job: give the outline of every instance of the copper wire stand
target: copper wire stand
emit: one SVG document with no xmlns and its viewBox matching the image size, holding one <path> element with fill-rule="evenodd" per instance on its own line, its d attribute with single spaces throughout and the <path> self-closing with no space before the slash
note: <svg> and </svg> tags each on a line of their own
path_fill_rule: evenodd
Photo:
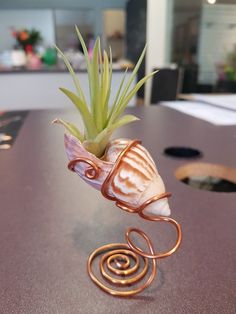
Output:
<svg viewBox="0 0 236 314">
<path fill-rule="evenodd" d="M 125 234 L 126 243 L 114 243 L 105 245 L 98 248 L 90 255 L 87 264 L 88 273 L 92 281 L 105 292 L 115 296 L 125 297 L 134 295 L 139 293 L 145 289 L 151 284 L 155 277 L 157 272 L 156 264 L 158 259 L 164 258 L 173 254 L 179 248 L 182 238 L 182 233 L 180 225 L 173 218 L 144 214 L 145 207 L 153 202 L 166 197 L 170 197 L 171 193 L 165 193 L 155 196 L 148 200 L 138 208 L 133 208 L 111 196 L 108 193 L 108 187 L 123 157 L 130 148 L 140 143 L 138 140 L 134 140 L 120 153 L 111 171 L 103 183 L 101 191 L 104 197 L 114 201 L 118 207 L 130 213 L 136 213 L 143 219 L 156 222 L 167 222 L 173 225 L 177 232 L 177 239 L 174 246 L 169 250 L 163 253 L 159 253 L 155 252 L 151 239 L 142 230 L 135 228 L 128 228 Z M 92 180 L 98 177 L 100 170 L 90 159 L 80 157 L 69 162 L 68 167 L 70 170 L 74 171 L 76 165 L 81 162 L 85 163 L 89 166 L 84 174 L 87 178 Z M 131 233 L 135 233 L 142 237 L 147 242 L 148 252 L 146 252 L 134 244 L 130 237 Z M 99 263 L 100 278 L 94 273 L 93 266 L 94 259 L 103 253 Z M 125 287 L 125 290 L 110 288 L 113 287 Z M 136 284 L 141 284 L 136 288 L 131 287 Z M 151 271 L 149 271 L 149 262 L 151 262 Z M 140 271 L 141 258 L 143 260 L 141 269 Z"/>
</svg>

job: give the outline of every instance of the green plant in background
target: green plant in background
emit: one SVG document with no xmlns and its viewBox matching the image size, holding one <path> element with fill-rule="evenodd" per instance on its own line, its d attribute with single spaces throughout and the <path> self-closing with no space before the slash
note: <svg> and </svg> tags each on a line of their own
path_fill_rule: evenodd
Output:
<svg viewBox="0 0 236 314">
<path fill-rule="evenodd" d="M 158 71 L 154 71 L 143 78 L 131 89 L 131 85 L 136 77 L 137 72 L 143 60 L 146 50 L 146 45 L 129 79 L 126 81 L 126 70 L 117 91 L 113 104 L 109 107 L 109 102 L 111 89 L 112 73 L 112 53 L 110 48 L 109 57 L 106 51 L 101 52 L 101 45 L 99 36 L 96 40 L 93 50 L 93 54 L 91 59 L 89 58 L 88 51 L 82 36 L 77 26 L 76 31 L 84 52 L 88 75 L 90 94 L 90 107 L 86 100 L 78 79 L 68 60 L 60 49 L 56 47 L 71 75 L 76 89 L 76 93 L 64 88 L 59 89 L 71 100 L 78 110 L 83 120 L 84 126 L 84 134 L 73 124 L 57 118 L 54 122 L 63 124 L 66 129 L 80 141 L 87 150 L 98 157 L 102 156 L 113 132 L 118 128 L 128 123 L 139 119 L 132 115 L 122 115 L 129 102 L 136 93 L 147 80 Z"/>
<path fill-rule="evenodd" d="M 223 73 L 223 75 L 221 75 L 222 78 L 226 80 L 232 81 L 236 81 L 236 48 L 234 48 L 234 50 L 227 54 L 226 60 L 225 65 L 224 63 L 222 69 L 220 72 L 222 71 Z"/>
<path fill-rule="evenodd" d="M 11 31 L 13 36 L 16 40 L 19 46 L 23 48 L 25 51 L 29 45 L 32 49 L 42 40 L 41 33 L 37 30 L 33 28 L 34 29 L 22 29 L 18 30 L 12 29 Z"/>
</svg>

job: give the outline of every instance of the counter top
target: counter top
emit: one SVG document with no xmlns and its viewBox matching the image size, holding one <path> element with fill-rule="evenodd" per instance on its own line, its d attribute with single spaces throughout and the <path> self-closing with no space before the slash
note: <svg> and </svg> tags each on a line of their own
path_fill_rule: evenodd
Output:
<svg viewBox="0 0 236 314">
<path fill-rule="evenodd" d="M 191 313 L 236 313 L 235 291 L 236 275 L 235 227 L 236 215 L 235 205 L 236 197 L 235 193 L 219 193 L 194 189 L 178 181 L 174 175 L 175 169 L 191 161 L 169 158 L 163 155 L 164 148 L 175 145 L 188 146 L 199 149 L 204 155 L 199 161 L 223 164 L 235 168 L 236 154 L 235 145 L 236 127 L 217 127 L 168 108 L 154 106 L 146 108 L 130 108 L 130 112 L 140 117 L 141 121 L 131 124 L 116 133 L 116 137 L 140 138 L 153 157 L 169 192 L 173 193 L 169 201 L 173 217 L 181 224 L 183 232 L 183 241 L 179 250 L 171 256 L 157 261 L 158 269 L 158 276 L 147 290 L 132 298 L 115 298 L 101 291 L 88 277 L 86 269 L 87 258 L 94 249 L 105 244 L 115 242 L 124 242 L 124 233 L 128 227 L 140 228 L 149 234 L 157 251 L 162 251 L 172 245 L 175 238 L 174 230 L 162 224 L 147 222 L 133 214 L 127 213 L 117 208 L 114 203 L 103 198 L 100 193 L 87 185 L 75 174 L 67 170 L 67 162 L 63 145 L 63 128 L 49 124 L 53 118 L 58 117 L 68 120 L 79 121 L 73 111 L 36 111 L 29 113 L 13 147 L 7 151 L 0 151 L 0 249 L 1 253 L 0 266 L 0 312 L 17 314 L 34 313 L 58 313 L 62 314 L 85 313 L 145 313 L 174 314 Z"/>
<path fill-rule="evenodd" d="M 41 74 L 40 73 L 46 74 L 44 73 L 68 73 L 68 70 L 65 68 L 51 67 L 45 68 L 47 67 L 40 69 L 36 69 L 18 68 L 0 68 L 0 74 L 23 74 L 27 73 L 28 74 L 37 73 Z M 75 70 L 76 73 L 87 73 L 87 70 L 85 69 L 78 69 L 80 70 Z M 115 68 L 114 70 L 113 68 L 113 72 L 123 72 L 126 70 L 121 68 L 119 69 Z M 132 71 L 132 69 L 129 69 L 128 72 Z"/>
</svg>

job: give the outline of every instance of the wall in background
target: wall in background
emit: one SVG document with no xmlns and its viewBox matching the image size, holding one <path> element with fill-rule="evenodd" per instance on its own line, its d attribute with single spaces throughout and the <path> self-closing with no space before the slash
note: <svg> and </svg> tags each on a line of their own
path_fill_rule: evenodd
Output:
<svg viewBox="0 0 236 314">
<path fill-rule="evenodd" d="M 173 0 L 147 0 L 147 28 L 146 32 L 147 34 L 146 39 L 148 46 L 147 45 L 146 62 L 146 73 L 150 73 L 155 68 L 162 68 L 168 66 L 170 62 L 170 51 L 171 47 L 170 43 L 171 39 L 170 33 L 171 29 L 170 22 L 172 18 L 173 12 Z M 145 86 L 145 103 L 150 105 L 151 85 L 151 81 L 149 80 Z"/>
<path fill-rule="evenodd" d="M 109 47 L 111 47 L 112 51 L 113 60 L 118 60 L 124 58 L 125 54 L 125 44 L 126 22 L 126 14 L 125 10 L 111 9 L 107 10 L 104 10 L 103 17 L 103 24 L 104 22 L 103 31 L 103 36 L 104 44 L 106 51 L 109 51 Z"/>
<path fill-rule="evenodd" d="M 118 8 L 125 7 L 127 0 L 39 0 L 41 1 L 33 0 L 1 0 L 0 3 L 0 8 L 60 8 L 64 9 L 69 8 L 88 7 L 88 6 L 93 8 L 98 7 L 103 8 L 107 7 L 108 8 Z"/>
<path fill-rule="evenodd" d="M 55 34 L 54 29 L 53 14 L 52 10 L 0 10 L 0 39 L 1 37 L 0 44 L 0 51 L 10 49 L 15 45 L 15 40 L 11 34 L 11 26 L 17 29 L 26 28 L 30 28 L 28 29 L 34 28 L 40 31 L 44 40 L 45 46 L 53 44 L 55 41 Z"/>
<path fill-rule="evenodd" d="M 107 36 L 109 37 L 114 36 L 115 32 L 117 32 L 117 31 L 122 35 L 126 34 L 125 33 L 125 15 L 124 10 L 105 10 L 104 13 L 104 31 L 105 31 Z"/>
<path fill-rule="evenodd" d="M 79 9 L 74 10 L 56 9 L 54 10 L 55 22 L 56 41 L 57 45 L 61 50 L 65 50 L 69 48 L 78 48 L 78 39 L 77 35 L 75 31 L 74 25 L 78 26 L 87 44 L 88 44 L 88 37 L 90 38 L 95 32 L 95 21 L 96 17 L 95 10 L 91 9 L 84 9 Z"/>
<path fill-rule="evenodd" d="M 0 10 L 5 8 L 6 9 L 73 9 L 78 9 L 83 8 L 91 9 L 95 10 L 95 31 L 96 31 L 95 35 L 101 35 L 103 28 L 103 20 L 102 22 L 103 14 L 103 9 L 124 9 L 126 4 L 127 0 L 68 0 L 39 0 L 41 1 L 33 0 L 0 0 Z"/>
<path fill-rule="evenodd" d="M 203 84 L 214 84 L 217 78 L 217 72 L 216 68 L 217 64 L 226 62 L 226 55 L 235 48 L 236 42 L 236 5 L 229 5 L 217 4 L 215 5 L 204 5 L 203 7 L 201 25 L 200 29 L 199 48 L 198 54 L 199 74 L 199 82 Z"/>
</svg>

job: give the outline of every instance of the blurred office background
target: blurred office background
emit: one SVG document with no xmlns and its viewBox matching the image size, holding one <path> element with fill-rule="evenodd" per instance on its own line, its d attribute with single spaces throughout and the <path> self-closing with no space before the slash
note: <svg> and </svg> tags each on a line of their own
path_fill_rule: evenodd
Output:
<svg viewBox="0 0 236 314">
<path fill-rule="evenodd" d="M 150 82 L 145 89 L 140 89 L 136 103 L 150 103 L 168 99 L 168 93 L 171 99 L 182 93 L 201 93 L 236 92 L 236 0 L 125 0 L 69 0 L 65 1 L 47 0 L 36 1 L 30 0 L 7 0 L 0 2 L 0 80 L 6 73 L 15 75 L 21 71 L 34 71 L 40 75 L 44 70 L 48 72 L 64 68 L 63 64 L 56 54 L 54 47 L 54 42 L 67 54 L 76 70 L 83 70 L 84 64 L 80 46 L 74 30 L 74 24 L 78 25 L 86 41 L 88 48 L 92 49 L 95 37 L 101 36 L 103 46 L 106 50 L 111 46 L 113 52 L 114 66 L 118 71 L 135 64 L 146 42 L 148 46 L 146 57 L 138 74 L 138 78 L 156 68 L 160 70 L 159 77 L 163 84 L 163 95 L 153 95 L 153 84 Z M 39 40 L 25 46 L 21 44 L 19 36 L 28 36 L 27 31 L 36 30 Z M 164 90 L 165 80 L 169 81 L 169 90 Z"/>
</svg>

